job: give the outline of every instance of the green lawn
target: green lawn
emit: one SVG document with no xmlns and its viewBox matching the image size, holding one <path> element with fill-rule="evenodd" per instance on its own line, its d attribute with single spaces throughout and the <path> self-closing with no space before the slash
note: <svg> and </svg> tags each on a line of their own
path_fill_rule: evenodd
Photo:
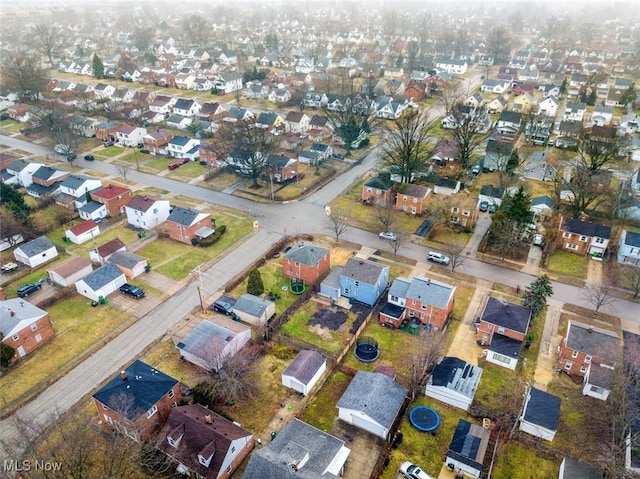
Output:
<svg viewBox="0 0 640 479">
<path fill-rule="evenodd" d="M 20 276 L 14 278 L 9 284 L 4 286 L 3 289 L 9 298 L 16 296 L 16 291 L 19 286 L 25 283 L 32 282 L 37 282 L 47 277 L 47 270 L 53 266 L 68 258 L 69 254 L 63 253 L 57 256 L 54 260 L 46 263 L 35 269 L 31 269 L 24 265 L 20 264 L 19 267 Z M 44 289 L 48 286 L 45 282 L 43 284 Z M 13 257 L 10 261 L 14 261 Z"/>
<path fill-rule="evenodd" d="M 157 156 L 153 159 L 145 163 L 144 167 L 152 170 L 159 171 L 167 170 L 169 164 L 173 163 L 177 160 L 174 158 L 167 158 L 163 156 Z"/>
<path fill-rule="evenodd" d="M 194 161 L 186 164 L 177 169 L 170 172 L 167 176 L 170 178 L 180 180 L 184 178 L 191 179 L 196 178 L 201 175 L 205 173 L 205 167 L 201 166 L 198 161 Z"/>
<path fill-rule="evenodd" d="M 550 457 L 545 457 L 533 448 L 527 447 L 513 442 L 504 445 L 497 457 L 493 470 L 492 477 L 499 478 L 522 479 L 545 479 L 558 477 L 559 469 L 559 461 Z"/>
<path fill-rule="evenodd" d="M 309 424 L 325 432 L 331 431 L 337 414 L 336 404 L 348 386 L 352 379 L 352 377 L 336 370 L 327 381 L 319 392 L 312 399 L 300 419 Z"/>
<path fill-rule="evenodd" d="M 586 279 L 587 271 L 587 262 L 589 258 L 583 255 L 575 254 L 567 251 L 559 250 L 552 254 L 548 259 L 547 268 L 549 272 L 559 276 L 568 276 L 580 279 Z"/>
<path fill-rule="evenodd" d="M 124 151 L 127 151 L 123 148 L 118 146 L 109 146 L 111 147 L 107 147 L 103 148 L 95 153 L 96 156 L 99 156 L 108 158 L 112 158 L 126 152 Z"/>
</svg>

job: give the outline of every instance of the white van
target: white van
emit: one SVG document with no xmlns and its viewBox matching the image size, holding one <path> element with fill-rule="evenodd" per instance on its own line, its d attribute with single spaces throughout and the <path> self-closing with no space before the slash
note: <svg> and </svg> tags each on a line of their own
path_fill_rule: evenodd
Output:
<svg viewBox="0 0 640 479">
<path fill-rule="evenodd" d="M 428 254 L 427 259 L 436 263 L 448 265 L 450 262 L 450 258 L 447 256 L 438 252 L 430 251 Z"/>
</svg>

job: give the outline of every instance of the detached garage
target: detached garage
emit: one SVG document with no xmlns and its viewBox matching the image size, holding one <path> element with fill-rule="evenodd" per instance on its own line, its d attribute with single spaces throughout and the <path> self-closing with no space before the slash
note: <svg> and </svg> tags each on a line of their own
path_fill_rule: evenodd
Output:
<svg viewBox="0 0 640 479">
<path fill-rule="evenodd" d="M 110 294 L 118 290 L 126 281 L 124 273 L 113 263 L 108 263 L 89 274 L 75 283 L 78 293 L 94 301 L 98 301 L 101 296 L 106 298 Z"/>
<path fill-rule="evenodd" d="M 72 286 L 80 279 L 91 273 L 93 270 L 90 261 L 84 257 L 76 256 L 72 256 L 67 259 L 59 263 L 47 270 L 48 277 L 51 281 L 64 287 Z"/>
<path fill-rule="evenodd" d="M 316 351 L 306 350 L 301 350 L 291 364 L 282 372 L 282 384 L 287 387 L 306 396 L 317 382 L 326 370 L 326 358 Z"/>
<path fill-rule="evenodd" d="M 257 296 L 247 293 L 238 298 L 233 308 L 234 312 L 239 316 L 241 320 L 251 324 L 257 325 L 264 324 L 270 320 L 275 314 L 275 303 Z"/>
<path fill-rule="evenodd" d="M 100 234 L 100 229 L 98 224 L 92 219 L 89 219 L 66 230 L 65 233 L 66 237 L 72 242 L 76 244 L 81 244 L 94 238 Z"/>
</svg>

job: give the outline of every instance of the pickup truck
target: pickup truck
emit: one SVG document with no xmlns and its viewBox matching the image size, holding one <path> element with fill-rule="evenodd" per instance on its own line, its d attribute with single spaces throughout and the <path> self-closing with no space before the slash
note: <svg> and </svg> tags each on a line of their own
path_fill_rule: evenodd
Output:
<svg viewBox="0 0 640 479">
<path fill-rule="evenodd" d="M 18 269 L 18 264 L 14 262 L 10 262 L 5 264 L 0 268 L 0 270 L 2 273 L 15 271 L 16 270 Z"/>
</svg>

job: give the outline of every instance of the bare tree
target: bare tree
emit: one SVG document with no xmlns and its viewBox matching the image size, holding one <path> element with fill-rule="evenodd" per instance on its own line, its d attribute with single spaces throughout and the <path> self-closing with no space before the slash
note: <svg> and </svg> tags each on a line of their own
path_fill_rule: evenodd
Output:
<svg viewBox="0 0 640 479">
<path fill-rule="evenodd" d="M 191 46 L 202 48 L 208 45 L 212 30 L 209 23 L 204 16 L 193 14 L 183 19 L 183 28 L 185 31 L 185 35 Z"/>
<path fill-rule="evenodd" d="M 21 53 L 3 55 L 1 60 L 2 72 L 0 79 L 3 87 L 17 91 L 22 100 L 38 101 L 40 98 L 40 93 L 45 90 L 46 80 L 46 75 L 45 71 L 41 66 L 40 60 L 37 56 Z"/>
<path fill-rule="evenodd" d="M 489 54 L 493 56 L 496 62 L 509 58 L 511 47 L 512 38 L 507 27 L 503 25 L 497 25 L 490 30 L 487 39 L 487 46 Z"/>
<path fill-rule="evenodd" d="M 490 120 L 485 108 L 471 108 L 459 103 L 454 105 L 449 115 L 448 119 L 453 122 L 452 127 L 447 130 L 449 136 L 456 145 L 464 169 L 468 167 L 473 153 L 484 141 L 487 137 L 490 125 Z"/>
<path fill-rule="evenodd" d="M 119 172 L 121 176 L 125 181 L 127 180 L 127 176 L 129 172 L 129 167 L 125 165 L 118 165 L 117 167 L 117 171 Z"/>
<path fill-rule="evenodd" d="M 458 234 L 449 241 L 448 241 L 444 249 L 446 253 L 450 258 L 450 263 L 451 271 L 454 272 L 458 268 L 463 265 L 465 258 L 463 251 L 464 249 L 464 245 L 460 239 Z"/>
<path fill-rule="evenodd" d="M 332 209 L 328 206 L 326 210 L 330 226 L 337 242 L 339 241 L 340 236 L 346 232 L 350 226 L 351 217 L 348 211 L 343 209 Z"/>
<path fill-rule="evenodd" d="M 611 304 L 615 299 L 612 295 L 611 297 L 609 288 L 601 284 L 591 287 L 587 287 L 587 288 L 583 295 L 584 299 L 590 303 L 593 306 L 596 313 L 604 306 Z"/>
<path fill-rule="evenodd" d="M 633 293 L 633 298 L 636 299 L 640 294 L 640 267 L 636 266 L 630 266 L 626 265 L 621 268 L 621 271 L 626 283 L 626 287 Z"/>
<path fill-rule="evenodd" d="M 375 208 L 376 208 L 376 217 L 383 227 L 383 231 L 387 232 L 391 231 L 391 226 L 395 223 L 396 219 L 396 214 L 393 203 L 390 201 L 382 203 L 378 203 Z"/>
<path fill-rule="evenodd" d="M 412 401 L 423 390 L 426 385 L 430 374 L 438 359 L 440 358 L 445 347 L 445 333 L 441 330 L 432 329 L 421 331 L 418 344 L 404 355 L 404 361 L 409 372 L 409 395 Z"/>
<path fill-rule="evenodd" d="M 65 39 L 62 30 L 56 25 L 42 23 L 34 26 L 30 29 L 30 37 L 32 40 L 36 49 L 44 55 L 46 56 L 51 66 L 54 67 L 53 57 L 64 44 Z"/>
</svg>

